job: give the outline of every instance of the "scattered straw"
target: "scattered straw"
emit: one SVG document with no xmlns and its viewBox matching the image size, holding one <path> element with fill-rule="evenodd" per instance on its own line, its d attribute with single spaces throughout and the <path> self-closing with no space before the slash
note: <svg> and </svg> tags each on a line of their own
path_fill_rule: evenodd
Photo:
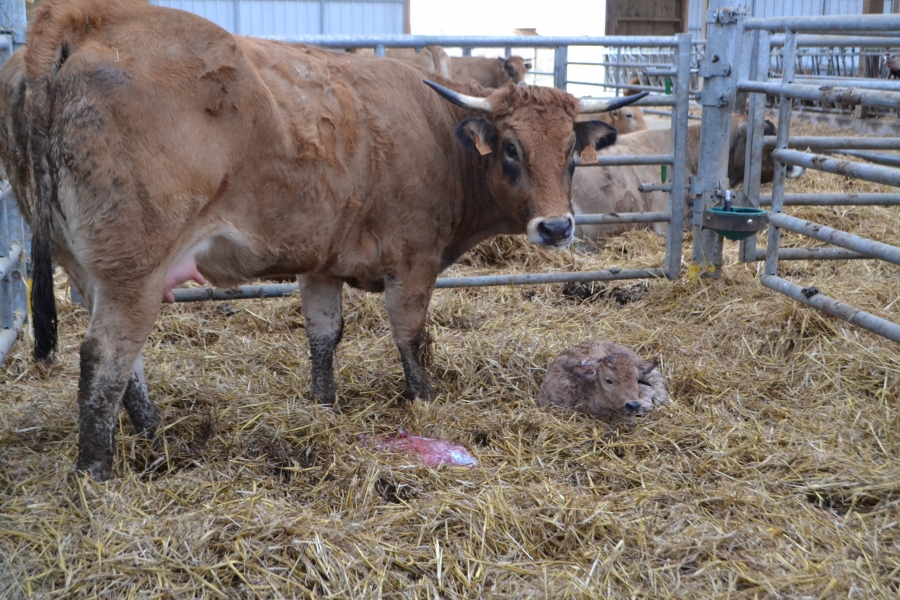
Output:
<svg viewBox="0 0 900 600">
<path fill-rule="evenodd" d="M 306 342 L 297 298 L 166 307 L 144 352 L 151 392 L 167 423 L 159 451 L 137 440 L 123 413 L 114 480 L 103 484 L 71 477 L 76 445 L 77 349 L 88 318 L 84 311 L 62 302 L 60 359 L 47 370 L 29 360 L 30 343 L 20 343 L 0 374 L 0 598 L 284 598 L 295 597 L 522 598 L 895 597 L 900 591 L 900 347 L 762 288 L 756 267 L 737 264 L 735 243 L 726 243 L 727 266 L 720 280 L 655 281 L 637 288 L 625 281 L 563 292 L 564 285 L 436 291 L 428 329 L 434 341 L 430 371 L 442 397 L 431 405 L 401 403 L 402 370 L 391 343 L 381 297 L 347 290 L 345 332 L 337 360 L 341 415 L 314 407 L 304 397 L 309 383 Z M 674 400 L 629 428 L 534 406 L 546 365 L 563 348 L 594 336 L 611 338 L 659 361 Z M 530 270 L 662 265 L 663 242 L 645 230 L 562 253 L 541 252 L 515 238 L 497 238 L 452 269 L 453 274 Z M 870 261 L 784 263 L 786 277 L 900 323 L 898 268 Z M 482 468 L 432 470 L 398 456 L 359 445 L 359 434 L 389 434 L 402 427 L 415 434 L 458 440 L 474 451 Z M 898 245 L 900 208 L 789 208 L 794 213 Z M 871 190 L 875 187 L 815 173 L 789 184 L 792 190 Z"/>
</svg>

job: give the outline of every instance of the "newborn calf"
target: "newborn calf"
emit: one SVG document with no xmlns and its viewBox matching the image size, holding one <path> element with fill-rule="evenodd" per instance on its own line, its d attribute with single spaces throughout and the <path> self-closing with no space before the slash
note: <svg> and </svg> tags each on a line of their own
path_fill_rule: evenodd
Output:
<svg viewBox="0 0 900 600">
<path fill-rule="evenodd" d="M 653 404 L 660 404 L 668 400 L 664 381 L 654 361 L 643 360 L 628 348 L 608 341 L 595 340 L 566 350 L 557 356 L 551 364 L 540 390 L 537 402 L 539 406 L 553 405 L 573 409 L 601 418 L 611 418 L 631 422 L 635 415 L 652 410 Z"/>
</svg>

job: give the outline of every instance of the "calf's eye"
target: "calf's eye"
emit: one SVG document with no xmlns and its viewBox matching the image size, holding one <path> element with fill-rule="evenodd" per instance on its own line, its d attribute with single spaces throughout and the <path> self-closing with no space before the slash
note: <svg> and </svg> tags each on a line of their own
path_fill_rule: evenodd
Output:
<svg viewBox="0 0 900 600">
<path fill-rule="evenodd" d="M 518 153 L 515 146 L 512 144 L 507 143 L 504 147 L 504 152 L 506 156 L 511 159 L 518 159 Z"/>
<path fill-rule="evenodd" d="M 605 381 L 607 384 L 612 385 L 613 383 L 613 382 L 610 378 L 606 378 Z"/>
</svg>

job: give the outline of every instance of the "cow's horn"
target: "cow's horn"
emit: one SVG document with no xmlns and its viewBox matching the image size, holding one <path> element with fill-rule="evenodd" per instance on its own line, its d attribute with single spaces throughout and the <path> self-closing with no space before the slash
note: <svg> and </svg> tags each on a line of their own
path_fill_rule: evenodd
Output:
<svg viewBox="0 0 900 600">
<path fill-rule="evenodd" d="M 581 99 L 579 114 L 587 114 L 611 111 L 631 104 L 648 95 L 646 91 L 635 95 L 616 98 L 604 99 Z"/>
<path fill-rule="evenodd" d="M 471 110 L 481 112 L 490 113 L 492 109 L 490 102 L 485 98 L 470 96 L 459 93 L 425 79 L 424 82 L 436 91 L 443 97 L 455 105 Z"/>
</svg>

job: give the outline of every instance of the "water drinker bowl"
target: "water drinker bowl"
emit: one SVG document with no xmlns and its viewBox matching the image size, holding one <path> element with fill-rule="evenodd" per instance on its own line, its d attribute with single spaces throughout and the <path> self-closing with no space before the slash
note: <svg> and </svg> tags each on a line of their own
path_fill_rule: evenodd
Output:
<svg viewBox="0 0 900 600">
<path fill-rule="evenodd" d="M 714 231 L 721 236 L 727 239 L 737 241 L 753 236 L 756 232 L 764 230 L 768 224 L 767 211 L 762 209 L 743 207 L 712 207 L 706 209 L 703 214 L 703 227 Z"/>
</svg>

